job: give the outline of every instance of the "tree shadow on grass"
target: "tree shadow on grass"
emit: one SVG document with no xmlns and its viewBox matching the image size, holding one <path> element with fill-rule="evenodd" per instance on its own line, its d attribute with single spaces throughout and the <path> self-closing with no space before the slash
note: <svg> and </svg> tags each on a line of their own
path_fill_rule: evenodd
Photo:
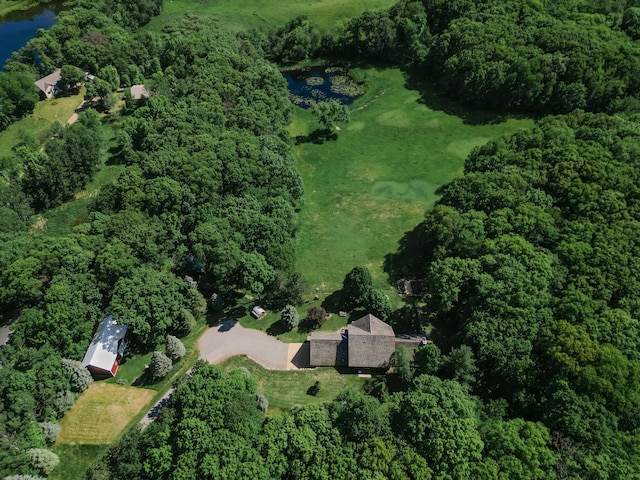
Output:
<svg viewBox="0 0 640 480">
<path fill-rule="evenodd" d="M 306 143 L 322 144 L 328 141 L 335 141 L 338 137 L 337 133 L 331 131 L 326 129 L 317 129 L 308 135 L 299 135 L 295 137 L 295 144 L 298 145 Z"/>
<path fill-rule="evenodd" d="M 424 274 L 425 267 L 432 256 L 425 238 L 425 226 L 422 221 L 410 231 L 406 232 L 399 241 L 399 247 L 396 253 L 386 254 L 383 269 L 388 275 L 391 283 L 395 285 L 399 279 L 406 278 L 421 278 Z"/>
<path fill-rule="evenodd" d="M 141 387 L 148 386 L 158 382 L 159 380 L 155 381 L 150 373 L 149 368 L 147 368 L 142 375 L 137 378 L 133 381 L 132 386 Z"/>
<path fill-rule="evenodd" d="M 299 323 L 298 328 L 298 332 L 303 333 L 310 333 L 319 327 L 318 323 L 309 318 L 305 318 Z"/>
<path fill-rule="evenodd" d="M 280 321 L 278 320 L 273 323 L 267 328 L 266 333 L 271 336 L 277 336 L 285 333 L 289 331 L 285 325 Z"/>
<path fill-rule="evenodd" d="M 334 292 L 325 298 L 322 303 L 321 306 L 328 312 L 336 313 L 342 310 L 346 309 L 343 292 L 342 289 Z"/>
<path fill-rule="evenodd" d="M 427 78 L 424 72 L 416 69 L 412 69 L 404 71 L 406 80 L 405 88 L 418 91 L 421 96 L 420 102 L 435 111 L 441 111 L 449 115 L 453 115 L 462 119 L 465 124 L 470 125 L 487 125 L 503 123 L 509 117 L 513 117 L 517 118 L 519 116 L 506 112 L 493 110 L 487 107 L 470 105 L 461 101 L 457 100 L 441 86 L 431 79 Z"/>
</svg>

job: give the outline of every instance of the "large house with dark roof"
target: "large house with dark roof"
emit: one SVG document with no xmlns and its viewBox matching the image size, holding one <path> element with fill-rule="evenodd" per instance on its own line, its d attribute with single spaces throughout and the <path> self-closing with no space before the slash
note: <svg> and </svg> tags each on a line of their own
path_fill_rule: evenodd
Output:
<svg viewBox="0 0 640 480">
<path fill-rule="evenodd" d="M 393 361 L 396 345 L 396 338 L 392 327 L 373 315 L 369 314 L 349 324 L 346 328 L 336 332 L 312 332 L 308 338 L 310 346 L 310 366 L 346 366 L 354 368 L 372 368 L 377 369 L 388 368 Z"/>
</svg>

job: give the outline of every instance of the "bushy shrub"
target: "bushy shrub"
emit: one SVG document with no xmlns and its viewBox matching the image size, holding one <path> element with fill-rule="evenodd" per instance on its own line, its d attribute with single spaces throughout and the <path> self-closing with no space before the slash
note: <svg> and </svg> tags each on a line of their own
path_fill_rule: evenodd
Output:
<svg viewBox="0 0 640 480">
<path fill-rule="evenodd" d="M 322 325 L 326 321 L 327 315 L 327 311 L 322 307 L 315 306 L 308 309 L 307 314 L 307 319 L 309 323 L 313 326 L 317 327 Z"/>
<path fill-rule="evenodd" d="M 41 471 L 46 475 L 52 472 L 59 463 L 59 457 L 54 453 L 49 450 L 37 448 L 31 448 L 27 453 L 32 467 Z"/>
<path fill-rule="evenodd" d="M 295 307 L 291 305 L 286 305 L 282 311 L 280 320 L 282 324 L 287 330 L 291 330 L 299 325 L 299 315 Z"/>
<path fill-rule="evenodd" d="M 187 296 L 193 315 L 197 316 L 205 314 L 207 310 L 207 301 L 203 296 L 197 289 L 193 288 L 189 288 L 187 292 Z"/>
<path fill-rule="evenodd" d="M 158 380 L 165 377 L 169 373 L 172 368 L 172 362 L 170 358 L 161 352 L 157 351 L 152 354 L 151 362 L 149 367 L 150 373 L 154 380 Z"/>
<path fill-rule="evenodd" d="M 267 398 L 262 394 L 258 394 L 257 393 L 256 398 L 258 405 L 258 409 L 264 413 L 268 409 L 269 403 Z"/>
<path fill-rule="evenodd" d="M 319 392 L 321 388 L 321 384 L 320 381 L 316 381 L 307 391 L 307 394 L 312 396 L 316 396 Z"/>
<path fill-rule="evenodd" d="M 344 304 L 347 309 L 354 308 L 362 305 L 367 294 L 371 291 L 373 287 L 371 274 L 366 267 L 358 266 L 360 267 L 354 267 L 346 276 L 343 282 L 343 287 L 342 291 L 344 298 Z"/>
<path fill-rule="evenodd" d="M 44 437 L 46 442 L 50 444 L 54 443 L 56 439 L 57 439 L 61 432 L 61 428 L 59 424 L 52 422 L 42 422 L 38 424 L 42 430 Z"/>
<path fill-rule="evenodd" d="M 177 319 L 175 320 L 174 324 L 175 328 L 175 332 L 183 335 L 187 335 L 192 331 L 196 324 L 196 320 L 193 314 L 187 309 L 181 309 Z"/>
<path fill-rule="evenodd" d="M 60 418 L 65 412 L 69 410 L 75 401 L 75 394 L 67 389 L 66 391 L 57 393 L 53 401 L 53 406 L 57 413 Z"/>
<path fill-rule="evenodd" d="M 70 379 L 72 386 L 72 391 L 79 393 L 85 390 L 93 383 L 93 379 L 89 371 L 78 361 L 67 359 L 62 359 L 62 366 L 70 375 Z"/>
<path fill-rule="evenodd" d="M 219 311 L 223 309 L 225 305 L 224 301 L 221 296 L 220 297 L 217 293 L 213 293 L 210 298 L 209 301 L 209 306 L 215 311 Z"/>
<path fill-rule="evenodd" d="M 251 375 L 250 371 L 245 367 L 239 367 L 238 370 L 239 371 L 246 375 L 250 377 Z"/>
<path fill-rule="evenodd" d="M 373 288 L 366 292 L 361 305 L 363 307 L 369 312 L 383 320 L 386 320 L 391 313 L 391 307 L 385 294 L 379 289 Z"/>
<path fill-rule="evenodd" d="M 174 336 L 168 335 L 166 338 L 166 348 L 167 356 L 174 362 L 180 359 L 186 354 L 186 350 L 181 340 Z"/>
</svg>

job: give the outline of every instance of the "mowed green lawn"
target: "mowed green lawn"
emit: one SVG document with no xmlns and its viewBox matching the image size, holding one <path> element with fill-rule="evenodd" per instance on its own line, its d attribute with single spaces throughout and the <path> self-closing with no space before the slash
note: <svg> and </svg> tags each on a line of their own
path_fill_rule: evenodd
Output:
<svg viewBox="0 0 640 480">
<path fill-rule="evenodd" d="M 341 126 L 337 140 L 321 143 L 302 143 L 295 148 L 296 163 L 305 183 L 305 204 L 299 215 L 300 224 L 297 268 L 306 278 L 312 291 L 318 288 L 322 297 L 340 289 L 346 273 L 355 266 L 361 265 L 369 268 L 378 287 L 385 288 L 393 304 L 399 304 L 399 299 L 383 270 L 385 257 L 397 251 L 399 240 L 422 220 L 425 212 L 437 199 L 436 189 L 463 174 L 464 160 L 474 147 L 484 144 L 491 139 L 533 125 L 530 119 L 499 119 L 483 111 L 461 110 L 452 102 L 429 93 L 426 102 L 419 91 L 406 88 L 404 74 L 397 69 L 382 69 L 370 68 L 353 72 L 369 85 L 368 93 L 351 106 L 351 123 Z M 309 112 L 296 108 L 295 118 L 289 129 L 293 136 L 307 135 L 320 126 Z M 446 112 L 458 111 L 462 116 Z"/>
<path fill-rule="evenodd" d="M 162 14 L 151 21 L 146 28 L 158 30 L 176 18 L 186 13 L 197 15 L 203 15 L 214 14 L 219 18 L 224 27 L 233 30 L 243 30 L 251 28 L 274 27 L 282 26 L 297 16 L 306 15 L 315 24 L 322 28 L 327 29 L 349 18 L 354 17 L 367 10 L 378 10 L 388 8 L 395 4 L 396 0 L 264 0 L 202 0 L 195 2 L 191 0 L 171 0 L 164 2 Z"/>
<path fill-rule="evenodd" d="M 91 445 L 69 444 L 58 444 L 53 446 L 52 450 L 59 456 L 60 462 L 56 468 L 47 479 L 50 480 L 70 480 L 75 479 L 79 480 L 83 479 L 86 471 L 97 459 L 107 451 L 109 445 Z"/>
<path fill-rule="evenodd" d="M 360 390 L 366 380 L 355 374 L 340 374 L 335 368 L 323 367 L 310 370 L 286 371 L 280 371 L 266 370 L 245 356 L 235 356 L 223 362 L 220 366 L 225 372 L 243 367 L 247 369 L 258 382 L 258 392 L 264 394 L 269 402 L 268 414 L 273 414 L 281 411 L 285 411 L 298 404 L 321 403 L 333 400 L 340 391 L 349 388 Z M 318 380 L 322 386 L 319 392 L 316 396 L 307 395 L 307 391 Z"/>
<path fill-rule="evenodd" d="M 70 444 L 97 445 L 107 444 L 116 440 L 129 421 L 137 417 L 140 412 L 147 407 L 156 394 L 154 390 L 116 385 L 99 382 L 94 382 L 86 391 L 82 393 L 71 408 L 60 421 L 61 433 L 56 442 L 57 445 Z"/>
<path fill-rule="evenodd" d="M 32 114 L 12 124 L 6 129 L 0 133 L 0 157 L 7 157 L 14 162 L 15 156 L 12 149 L 22 141 L 21 135 L 31 135 L 43 142 L 47 140 L 50 136 L 51 125 L 56 121 L 65 125 L 78 107 L 82 104 L 85 91 L 83 87 L 79 93 L 80 94 L 67 97 L 55 98 L 45 101 L 41 101 L 37 103 Z M 2 168 L 7 168 L 11 165 L 3 165 Z"/>
</svg>

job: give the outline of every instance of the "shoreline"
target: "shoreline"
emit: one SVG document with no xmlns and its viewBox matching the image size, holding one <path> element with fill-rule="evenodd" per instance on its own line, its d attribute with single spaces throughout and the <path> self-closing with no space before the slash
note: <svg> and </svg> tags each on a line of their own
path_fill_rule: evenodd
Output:
<svg viewBox="0 0 640 480">
<path fill-rule="evenodd" d="M 55 0 L 51 1 L 33 0 L 0 0 L 0 23 L 3 22 L 16 21 L 21 20 L 24 13 L 33 10 L 50 8 L 57 12 L 73 7 L 73 0 L 69 0 L 59 1 Z"/>
</svg>

